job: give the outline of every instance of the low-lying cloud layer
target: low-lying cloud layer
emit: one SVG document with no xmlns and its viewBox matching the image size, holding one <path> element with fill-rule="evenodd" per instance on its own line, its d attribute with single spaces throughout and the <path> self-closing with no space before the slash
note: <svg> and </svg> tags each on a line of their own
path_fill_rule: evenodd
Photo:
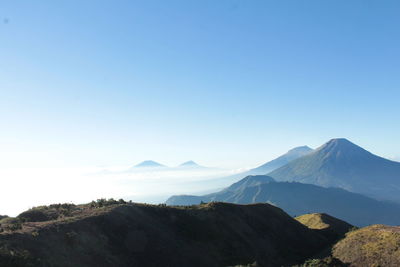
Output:
<svg viewBox="0 0 400 267">
<path fill-rule="evenodd" d="M 162 203 L 172 194 L 191 194 L 211 192 L 229 185 L 230 181 L 217 179 L 243 170 L 232 170 L 208 168 L 193 168 L 181 169 L 171 168 L 161 169 L 157 168 L 153 169 L 149 168 L 140 170 L 128 171 L 126 167 L 114 167 L 105 171 L 99 168 L 59 169 L 42 169 L 38 168 L 26 169 L 0 169 L 0 174 L 7 182 L 7 190 L 3 189 L 0 195 L 0 214 L 15 215 L 34 206 L 66 202 L 83 203 L 100 198 L 121 198 L 138 202 L 157 203 Z"/>
</svg>

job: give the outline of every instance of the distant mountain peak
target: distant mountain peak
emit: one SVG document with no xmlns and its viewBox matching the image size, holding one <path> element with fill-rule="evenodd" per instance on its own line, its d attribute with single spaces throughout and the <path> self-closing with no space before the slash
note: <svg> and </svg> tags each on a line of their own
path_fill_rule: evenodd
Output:
<svg viewBox="0 0 400 267">
<path fill-rule="evenodd" d="M 325 143 L 325 145 L 337 145 L 335 146 L 340 145 L 353 146 L 360 147 L 358 146 L 347 139 L 345 138 L 335 138 L 333 139 L 332 139 Z"/>
<path fill-rule="evenodd" d="M 295 153 L 310 152 L 314 150 L 309 147 L 305 145 L 303 146 L 296 147 L 292 149 L 290 149 L 287 153 L 287 154 L 291 153 Z"/>
<path fill-rule="evenodd" d="M 150 160 L 146 160 L 134 166 L 137 167 L 165 167 L 165 166 L 157 162 Z"/>
<path fill-rule="evenodd" d="M 358 146 L 347 139 L 345 138 L 335 138 L 330 140 L 325 144 L 330 145 L 340 145 L 353 146 L 357 146 L 358 148 Z"/>
<path fill-rule="evenodd" d="M 197 163 L 191 160 L 190 160 L 188 161 L 187 161 L 179 165 L 179 166 L 184 167 L 195 166 L 199 166 Z"/>
<path fill-rule="evenodd" d="M 337 153 L 339 152 L 344 153 L 348 153 L 352 154 L 357 153 L 366 153 L 370 154 L 371 153 L 367 151 L 361 147 L 344 138 L 334 138 L 336 139 L 332 139 L 315 150 L 319 152 L 333 153 Z"/>
<path fill-rule="evenodd" d="M 256 173 L 260 173 L 265 174 L 270 172 L 282 166 L 283 166 L 293 160 L 305 155 L 309 154 L 314 150 L 307 146 L 301 146 L 293 148 L 286 153 L 277 158 L 262 165 L 252 170 L 256 172 Z"/>
<path fill-rule="evenodd" d="M 339 187 L 353 192 L 365 194 L 375 198 L 400 202 L 399 192 L 400 184 L 399 178 L 400 176 L 400 163 L 388 160 L 373 154 L 361 147 L 344 138 L 336 138 L 330 140 L 318 148 L 313 152 L 297 159 L 268 174 L 278 181 L 295 181 L 305 183 L 314 184 L 326 187 Z"/>
</svg>

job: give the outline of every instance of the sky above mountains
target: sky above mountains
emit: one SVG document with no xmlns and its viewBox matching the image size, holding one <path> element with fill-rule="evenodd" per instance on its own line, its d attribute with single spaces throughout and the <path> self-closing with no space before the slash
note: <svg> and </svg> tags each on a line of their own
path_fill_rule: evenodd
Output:
<svg viewBox="0 0 400 267">
<path fill-rule="evenodd" d="M 400 158 L 399 132 L 400 66 L 400 3 L 396 1 L 341 0 L 337 1 L 210 1 L 57 1 L 8 1 L 0 2 L 0 122 L 0 168 L 128 165 L 150 159 L 173 166 L 190 159 L 207 166 L 236 167 L 254 167 L 274 158 L 299 145 L 308 145 L 314 148 L 331 138 L 345 137 L 374 153 L 390 158 Z"/>
</svg>

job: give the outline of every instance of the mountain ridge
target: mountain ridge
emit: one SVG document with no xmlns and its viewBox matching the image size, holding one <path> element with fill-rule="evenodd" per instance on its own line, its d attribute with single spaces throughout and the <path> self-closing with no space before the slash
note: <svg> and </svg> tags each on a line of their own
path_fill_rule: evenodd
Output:
<svg viewBox="0 0 400 267">
<path fill-rule="evenodd" d="M 240 181 L 218 192 L 201 196 L 183 195 L 171 196 L 166 202 L 167 205 L 191 205 L 203 202 L 220 201 L 224 202 L 241 204 L 262 203 L 269 203 L 279 207 L 289 214 L 293 216 L 310 213 L 326 213 L 357 226 L 364 226 L 372 224 L 384 224 L 395 225 L 400 224 L 400 205 L 377 200 L 357 193 L 353 193 L 339 188 L 328 188 L 315 185 L 295 182 L 276 182 L 270 176 L 248 176 Z M 255 181 L 248 180 L 257 177 Z M 264 182 L 259 178 L 264 177 Z"/>
<path fill-rule="evenodd" d="M 400 163 L 377 156 L 344 138 L 337 138 L 329 141 L 307 155 L 302 156 L 267 174 L 278 181 L 293 181 L 312 184 L 327 187 L 339 187 L 354 192 L 364 194 L 378 199 L 395 201 L 400 202 Z"/>
</svg>

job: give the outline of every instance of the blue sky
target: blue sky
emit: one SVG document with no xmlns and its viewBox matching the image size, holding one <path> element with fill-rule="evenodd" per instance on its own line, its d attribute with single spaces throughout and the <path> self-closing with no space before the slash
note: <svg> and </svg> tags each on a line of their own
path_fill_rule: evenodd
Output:
<svg viewBox="0 0 400 267">
<path fill-rule="evenodd" d="M 345 137 L 373 152 L 386 157 L 400 157 L 400 74 L 400 2 L 387 0 L 289 1 L 210 1 L 31 1 L 5 0 L 0 2 L 0 162 L 1 167 L 92 166 L 135 164 L 148 158 L 172 165 L 191 159 L 204 165 L 234 167 L 254 166 L 269 160 L 295 146 L 304 145 L 315 147 L 334 137 Z"/>
</svg>

